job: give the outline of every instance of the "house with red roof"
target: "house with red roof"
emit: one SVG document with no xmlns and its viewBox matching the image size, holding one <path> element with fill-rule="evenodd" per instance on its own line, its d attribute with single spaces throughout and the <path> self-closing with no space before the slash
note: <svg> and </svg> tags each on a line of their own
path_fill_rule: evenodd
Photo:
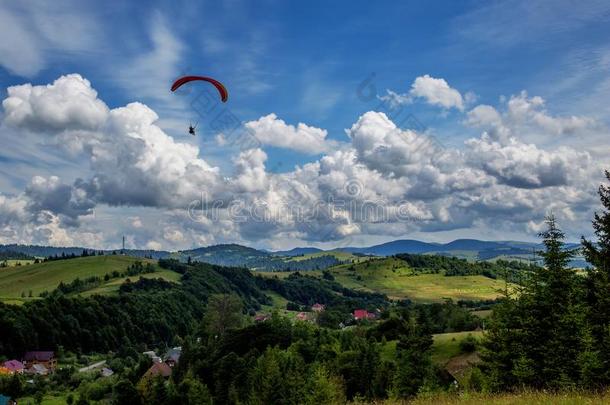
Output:
<svg viewBox="0 0 610 405">
<path fill-rule="evenodd" d="M 366 310 L 362 309 L 357 309 L 353 311 L 353 316 L 355 320 L 371 319 L 375 319 L 375 314 L 371 313 Z"/>
<path fill-rule="evenodd" d="M 146 372 L 142 378 L 146 379 L 154 377 L 159 376 L 166 378 L 170 377 L 172 373 L 171 367 L 167 364 L 163 362 L 159 363 L 155 362 Z"/>
<path fill-rule="evenodd" d="M 310 317 L 308 313 L 304 312 L 299 312 L 296 316 L 296 318 L 297 320 L 306 321 L 310 320 Z"/>
<path fill-rule="evenodd" d="M 11 374 L 23 374 L 25 368 L 23 363 L 17 360 L 8 360 L 3 363 L 3 366 L 8 369 Z"/>
<path fill-rule="evenodd" d="M 320 312 L 324 311 L 325 307 L 324 305 L 319 303 L 316 303 L 311 307 L 312 311 L 316 312 Z"/>
<path fill-rule="evenodd" d="M 266 314 L 259 314 L 255 316 L 254 321 L 257 322 L 257 323 L 266 321 L 270 319 L 271 318 L 270 315 Z"/>
</svg>

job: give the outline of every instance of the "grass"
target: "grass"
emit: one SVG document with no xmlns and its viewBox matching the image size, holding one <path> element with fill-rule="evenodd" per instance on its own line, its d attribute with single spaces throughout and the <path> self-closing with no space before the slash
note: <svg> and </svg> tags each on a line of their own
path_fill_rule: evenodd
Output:
<svg viewBox="0 0 610 405">
<path fill-rule="evenodd" d="M 151 279 L 161 278 L 167 281 L 172 282 L 179 283 L 181 275 L 173 271 L 167 270 L 157 270 L 153 273 L 150 273 L 127 277 L 112 279 L 106 283 L 90 290 L 85 291 L 78 294 L 85 297 L 93 295 L 110 295 L 118 292 L 120 285 L 124 283 L 128 278 L 132 281 L 136 281 L 141 277 Z"/>
<path fill-rule="evenodd" d="M 60 282 L 70 282 L 77 278 L 84 278 L 92 276 L 97 276 L 101 277 L 114 271 L 124 272 L 128 266 L 137 261 L 156 263 L 151 260 L 119 255 L 109 255 L 107 256 L 98 256 L 52 261 L 50 262 L 0 269 L 0 301 L 17 303 L 16 301 L 24 302 L 30 299 L 35 299 L 42 291 L 51 291 L 57 287 Z M 33 298 L 28 298 L 30 290 Z M 26 298 L 20 296 L 25 292 Z"/>
<path fill-rule="evenodd" d="M 438 364 L 443 365 L 453 358 L 461 354 L 459 346 L 460 341 L 470 334 L 471 335 L 480 340 L 483 335 L 483 331 L 472 331 L 468 332 L 460 332 L 439 334 L 433 335 L 433 343 L 431 357 L 433 362 Z M 382 359 L 388 361 L 396 359 L 396 341 L 388 341 L 384 346 L 380 347 L 380 355 Z"/>
<path fill-rule="evenodd" d="M 432 356 L 432 361 L 438 364 L 445 364 L 451 359 L 461 354 L 459 346 L 460 341 L 470 335 L 471 335 L 479 340 L 483 337 L 483 331 L 469 331 L 467 332 L 459 332 L 439 334 L 433 335 L 433 344 L 431 358 Z"/>
<path fill-rule="evenodd" d="M 535 391 L 533 392 L 495 394 L 471 393 L 449 394 L 435 394 L 410 401 L 392 401 L 390 400 L 380 403 L 386 405 L 410 404 L 413 405 L 523 405 L 589 405 L 606 404 L 610 403 L 610 393 L 606 392 L 600 394 L 580 392 L 551 393 L 545 392 Z"/>
<path fill-rule="evenodd" d="M 382 293 L 393 299 L 407 299 L 420 303 L 442 302 L 446 299 L 459 300 L 484 300 L 497 298 L 505 286 L 504 281 L 478 275 L 472 276 L 452 276 L 448 277 L 441 274 L 432 274 L 418 273 L 411 269 L 404 261 L 394 258 L 365 258 L 366 260 L 352 264 L 345 264 L 332 267 L 328 269 L 335 277 L 336 281 L 349 288 L 357 290 Z M 264 277 L 277 277 L 282 279 L 287 277 L 294 272 L 253 272 Z M 301 274 L 321 277 L 321 271 L 308 271 Z M 353 266 L 354 271 L 350 270 Z"/>
<path fill-rule="evenodd" d="M 379 292 L 383 293 L 394 299 L 410 299 L 416 302 L 441 302 L 446 299 L 459 300 L 478 300 L 493 299 L 499 296 L 499 292 L 504 286 L 504 282 L 478 275 L 474 276 L 455 276 L 447 277 L 442 274 L 430 274 L 416 273 L 401 260 L 393 258 L 384 258 L 382 259 L 375 259 L 353 265 L 354 271 L 350 270 L 352 265 L 343 265 L 334 267 L 330 269 L 337 280 L 347 287 L 359 290 Z"/>
<path fill-rule="evenodd" d="M 34 263 L 34 260 L 20 259 L 7 259 L 9 260 L 5 260 L 5 261 L 9 267 L 20 266 L 24 266 L 29 265 Z"/>
<path fill-rule="evenodd" d="M 312 258 L 320 257 L 325 256 L 332 256 L 341 261 L 351 261 L 358 262 L 362 261 L 367 258 L 362 256 L 358 256 L 348 252 L 336 251 L 324 251 L 322 252 L 318 252 L 307 254 L 300 256 L 295 256 L 287 258 L 286 261 L 300 261 Z"/>
<path fill-rule="evenodd" d="M 493 310 L 489 309 L 485 310 L 474 310 L 470 313 L 483 319 L 487 318 L 492 315 Z"/>
<path fill-rule="evenodd" d="M 66 399 L 68 395 L 45 395 L 42 400 L 41 405 L 64 405 L 67 403 Z M 17 403 L 27 405 L 31 404 L 33 405 L 37 403 L 33 397 L 23 397 L 19 399 Z M 78 397 L 74 395 L 75 402 Z"/>
</svg>

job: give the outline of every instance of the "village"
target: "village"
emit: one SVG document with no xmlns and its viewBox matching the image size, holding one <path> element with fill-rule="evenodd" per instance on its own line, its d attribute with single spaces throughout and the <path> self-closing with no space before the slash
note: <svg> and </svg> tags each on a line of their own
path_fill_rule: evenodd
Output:
<svg viewBox="0 0 610 405">
<path fill-rule="evenodd" d="M 96 378 L 107 378 L 113 376 L 115 372 L 103 357 L 92 357 L 95 361 L 77 368 L 72 364 L 63 364 L 57 352 L 52 350 L 33 350 L 26 352 L 18 358 L 13 358 L 0 362 L 0 377 L 17 375 L 25 378 L 25 383 L 32 387 L 65 368 L 71 373 L 87 374 Z M 157 378 L 168 379 L 172 374 L 173 369 L 178 365 L 182 352 L 182 346 L 176 346 L 167 349 L 160 354 L 154 350 L 148 350 L 141 352 L 142 357 L 150 360 L 150 366 L 142 376 L 139 383 L 143 385 Z M 315 303 L 305 311 L 286 311 L 295 313 L 291 318 L 296 322 L 317 323 L 319 317 L 326 309 L 326 305 Z M 350 327 L 362 321 L 373 321 L 380 318 L 381 310 L 377 309 L 374 313 L 364 309 L 356 309 L 351 314 L 350 319 L 337 325 L 342 329 Z M 260 323 L 272 319 L 272 313 L 257 313 L 251 319 L 253 323 Z M 17 400 L 6 396 L 0 396 L 0 405 L 17 405 Z M 0 353 L 0 359 L 4 358 Z"/>
</svg>

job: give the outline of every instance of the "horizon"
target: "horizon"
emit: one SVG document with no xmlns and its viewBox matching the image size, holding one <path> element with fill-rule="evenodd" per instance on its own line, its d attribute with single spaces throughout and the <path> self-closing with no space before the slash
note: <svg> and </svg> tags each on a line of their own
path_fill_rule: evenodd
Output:
<svg viewBox="0 0 610 405">
<path fill-rule="evenodd" d="M 457 239 L 537 242 L 546 215 L 553 213 L 569 241 L 592 236 L 591 219 L 600 206 L 597 191 L 610 164 L 610 108 L 606 106 L 609 56 L 607 15 L 610 6 L 593 2 L 574 7 L 568 2 L 555 2 L 549 10 L 530 6 L 524 1 L 433 5 L 409 3 L 387 5 L 315 2 L 304 6 L 235 2 L 179 7 L 157 0 L 143 10 L 137 3 L 104 5 L 68 0 L 55 5 L 9 4 L 0 5 L 0 35 L 11 40 L 0 44 L 0 139 L 5 146 L 0 152 L 0 244 L 72 245 L 109 250 L 125 234 L 127 249 L 178 250 L 229 243 L 275 251 L 307 246 L 326 250 L 349 246 L 370 246 L 405 238 L 442 244 Z M 226 104 L 211 84 L 193 81 L 171 92 L 173 80 L 185 75 L 203 75 L 219 80 L 229 92 Z M 55 28 L 51 21 L 62 21 L 66 29 Z M 339 15 L 343 24 L 332 24 Z"/>
<path fill-rule="evenodd" d="M 20 244 L 10 243 L 0 244 L 0 246 L 27 246 L 51 248 L 62 249 L 84 249 L 94 251 L 102 251 L 106 252 L 123 250 L 128 251 L 144 251 L 148 250 L 158 252 L 171 252 L 188 251 L 226 245 L 235 245 L 271 253 L 282 252 L 286 252 L 298 249 L 318 249 L 322 251 L 332 251 L 351 248 L 368 248 L 388 244 L 395 242 L 417 242 L 439 246 L 446 245 L 459 241 L 469 241 L 491 243 L 516 243 L 541 244 L 543 242 L 533 242 L 514 240 L 485 240 L 468 238 L 452 239 L 445 242 L 433 242 L 416 239 L 396 239 L 377 244 L 365 245 L 359 245 L 341 246 L 334 248 L 323 249 L 314 246 L 304 245 L 286 249 L 271 250 L 238 243 L 221 243 L 208 245 L 194 246 L 184 249 L 171 250 L 159 249 L 150 249 L 128 248 L 122 249 L 121 247 L 100 249 L 94 247 L 73 245 L 67 246 L 46 245 L 34 244 Z M 582 242 L 564 241 L 565 245 L 580 245 Z"/>
</svg>

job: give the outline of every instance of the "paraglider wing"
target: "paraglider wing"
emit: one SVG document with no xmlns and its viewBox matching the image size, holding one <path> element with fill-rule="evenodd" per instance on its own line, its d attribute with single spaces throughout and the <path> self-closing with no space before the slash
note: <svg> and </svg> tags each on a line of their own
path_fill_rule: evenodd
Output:
<svg viewBox="0 0 610 405">
<path fill-rule="evenodd" d="M 212 78 L 203 76 L 185 76 L 176 80 L 172 85 L 171 90 L 172 92 L 176 90 L 184 84 L 193 81 L 205 81 L 210 83 L 215 86 L 219 93 L 221 98 L 222 102 L 226 102 L 228 98 L 228 93 L 226 89 L 223 84 L 216 80 Z"/>
</svg>

